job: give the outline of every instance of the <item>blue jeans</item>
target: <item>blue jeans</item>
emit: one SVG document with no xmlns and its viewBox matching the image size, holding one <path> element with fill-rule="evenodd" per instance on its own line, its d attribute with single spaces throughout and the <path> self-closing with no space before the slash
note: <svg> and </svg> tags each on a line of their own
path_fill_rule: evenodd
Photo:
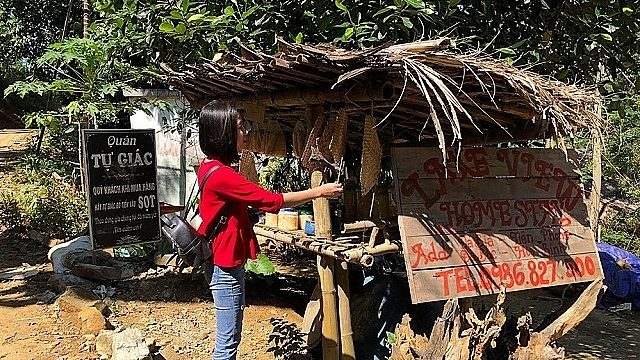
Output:
<svg viewBox="0 0 640 360">
<path fill-rule="evenodd" d="M 209 287 L 212 293 L 214 301 L 216 321 L 216 332 L 215 347 L 212 360 L 235 360 L 241 337 L 243 314 L 245 302 L 244 266 L 242 265 L 230 268 L 225 268 L 207 263 L 205 270 L 205 276 L 209 283 Z"/>
</svg>

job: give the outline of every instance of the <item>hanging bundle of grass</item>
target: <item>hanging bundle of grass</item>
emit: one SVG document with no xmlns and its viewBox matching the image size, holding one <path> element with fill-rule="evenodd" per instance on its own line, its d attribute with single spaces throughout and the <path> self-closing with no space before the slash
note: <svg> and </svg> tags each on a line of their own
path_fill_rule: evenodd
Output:
<svg viewBox="0 0 640 360">
<path fill-rule="evenodd" d="M 382 157 L 382 150 L 375 127 L 375 121 L 373 117 L 368 114 L 365 119 L 362 152 L 361 172 L 360 175 L 361 191 L 364 196 L 369 193 L 377 183 Z"/>
<path fill-rule="evenodd" d="M 259 178 L 256 168 L 255 163 L 255 158 L 253 152 L 246 149 L 244 149 L 241 154 L 239 166 L 239 173 L 246 178 L 254 183 L 258 184 Z"/>
<path fill-rule="evenodd" d="M 343 107 L 337 113 L 335 122 L 333 128 L 333 132 L 329 148 L 333 158 L 333 162 L 337 162 L 344 156 L 346 148 L 347 140 L 347 123 L 348 119 L 346 111 Z"/>
<path fill-rule="evenodd" d="M 293 155 L 298 158 L 301 158 L 303 155 L 305 150 L 305 146 L 307 142 L 307 129 L 305 123 L 302 121 L 297 121 L 294 128 L 292 137 L 293 147 Z"/>
</svg>

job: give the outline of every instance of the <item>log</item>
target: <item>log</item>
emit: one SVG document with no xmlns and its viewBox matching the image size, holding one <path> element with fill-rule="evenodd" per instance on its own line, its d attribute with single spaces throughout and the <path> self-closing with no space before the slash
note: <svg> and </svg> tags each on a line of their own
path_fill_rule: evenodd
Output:
<svg viewBox="0 0 640 360">
<path fill-rule="evenodd" d="M 348 103 L 362 101 L 377 101 L 390 100 L 396 91 L 392 82 L 385 83 L 371 84 L 370 86 L 344 90 L 337 90 L 319 89 L 315 88 L 290 90 L 279 92 L 267 93 L 260 95 L 253 95 L 237 97 L 233 99 L 237 108 L 243 108 L 248 105 L 259 104 L 274 107 L 298 106 L 307 105 L 322 104 L 326 101 L 333 102 Z"/>
<path fill-rule="evenodd" d="M 506 321 L 506 316 L 502 306 L 506 293 L 502 287 L 496 303 L 482 320 L 477 317 L 473 308 L 468 307 L 471 303 L 467 300 L 449 299 L 445 305 L 442 315 L 436 322 L 428 339 L 414 334 L 409 327 L 407 315 L 397 327 L 395 331 L 397 343 L 393 345 L 390 360 L 412 360 L 416 359 L 427 360 L 435 359 L 450 360 L 478 360 L 482 359 L 488 346 L 495 347 L 495 340 L 499 335 Z M 530 327 L 532 322 L 531 315 L 527 314 L 519 318 L 517 326 L 519 333 L 516 337 L 518 341 L 518 347 L 509 359 L 514 360 L 549 360 L 564 359 L 564 349 L 556 346 L 555 341 L 568 332 L 585 319 L 595 306 L 600 296 L 605 290 L 602 278 L 592 282 L 574 304 L 551 324 L 539 332 L 531 332 Z"/>
<path fill-rule="evenodd" d="M 603 284 L 603 279 L 597 279 L 589 285 L 578 299 L 568 310 L 542 331 L 530 333 L 528 341 L 522 330 L 519 339 L 520 345 L 509 359 L 514 360 L 539 360 L 564 359 L 564 349 L 555 347 L 554 342 L 584 320 L 595 307 L 600 295 L 604 292 L 606 288 Z M 520 318 L 518 322 L 524 328 L 528 327 L 526 319 Z"/>
</svg>

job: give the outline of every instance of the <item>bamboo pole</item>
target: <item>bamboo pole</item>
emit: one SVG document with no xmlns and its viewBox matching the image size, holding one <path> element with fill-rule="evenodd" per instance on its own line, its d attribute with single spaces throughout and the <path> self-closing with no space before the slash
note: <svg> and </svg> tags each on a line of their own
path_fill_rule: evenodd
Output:
<svg viewBox="0 0 640 360">
<path fill-rule="evenodd" d="M 352 223 L 348 223 L 342 224 L 341 229 L 341 233 L 346 234 L 346 233 L 361 232 L 376 227 L 376 225 L 374 222 L 367 220 L 361 220 L 363 221 L 359 221 Z"/>
<path fill-rule="evenodd" d="M 338 360 L 340 355 L 338 312 L 336 297 L 336 289 L 334 281 L 334 268 L 335 260 L 329 256 L 318 255 L 318 269 L 321 292 L 322 332 L 322 341 L 323 359 L 328 360 Z M 316 236 L 331 239 L 331 221 L 329 203 L 328 199 L 324 198 L 313 199 L 313 203 Z M 311 176 L 311 186 L 316 187 L 320 185 L 323 179 L 323 174 L 319 171 L 314 171 Z"/>
<path fill-rule="evenodd" d="M 351 320 L 350 307 L 349 278 L 347 262 L 343 261 L 335 261 L 340 264 L 335 268 L 335 279 L 337 284 L 338 296 L 339 329 L 340 331 L 340 347 L 341 351 L 340 356 L 340 360 L 355 360 L 355 350 L 353 342 L 353 334 Z"/>
<path fill-rule="evenodd" d="M 351 89 L 347 91 L 343 90 L 332 90 L 312 88 L 290 90 L 279 92 L 265 93 L 261 95 L 247 95 L 234 98 L 234 103 L 238 108 L 242 108 L 248 104 L 262 104 L 266 106 L 279 107 L 322 104 L 326 101 L 333 102 L 343 102 L 347 103 L 361 101 L 384 101 L 389 100 L 393 97 L 395 90 L 393 83 L 389 82 L 373 84 L 371 86 Z"/>
</svg>

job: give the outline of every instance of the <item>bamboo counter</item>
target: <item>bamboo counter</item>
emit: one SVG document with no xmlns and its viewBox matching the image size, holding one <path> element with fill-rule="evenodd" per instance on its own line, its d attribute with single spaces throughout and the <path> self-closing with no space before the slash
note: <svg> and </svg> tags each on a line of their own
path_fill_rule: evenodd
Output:
<svg viewBox="0 0 640 360">
<path fill-rule="evenodd" d="M 400 244 L 392 242 L 387 242 L 371 246 L 371 245 L 359 240 L 358 236 L 353 236 L 337 237 L 332 240 L 305 234 L 303 230 L 287 231 L 261 224 L 255 224 L 254 229 L 256 236 L 281 242 L 314 252 L 320 255 L 327 256 L 365 267 L 371 267 L 375 256 L 398 252 L 401 248 Z"/>
</svg>

